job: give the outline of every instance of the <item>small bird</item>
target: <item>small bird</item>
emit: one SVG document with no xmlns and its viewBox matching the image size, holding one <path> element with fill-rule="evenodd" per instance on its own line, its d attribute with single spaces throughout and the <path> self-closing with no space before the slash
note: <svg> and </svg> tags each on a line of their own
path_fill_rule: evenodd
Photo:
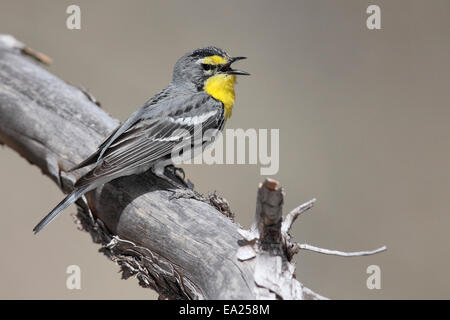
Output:
<svg viewBox="0 0 450 320">
<path fill-rule="evenodd" d="M 171 83 L 164 89 L 149 100 L 111 133 L 109 137 L 98 147 L 97 151 L 69 171 L 73 171 L 89 165 L 95 165 L 90 171 L 78 179 L 74 186 L 74 190 L 68 195 L 46 216 L 37 224 L 33 230 L 35 234 L 41 230 L 64 210 L 87 192 L 119 177 L 142 173 L 150 169 L 157 176 L 180 188 L 179 184 L 164 174 L 166 167 L 173 166 L 172 154 L 175 148 L 180 145 L 180 141 L 186 141 L 194 137 L 194 127 L 201 125 L 202 132 L 213 129 L 221 132 L 226 121 L 231 115 L 235 99 L 234 86 L 236 82 L 236 75 L 250 75 L 245 71 L 233 69 L 231 64 L 246 57 L 231 57 L 224 50 L 211 46 L 197 49 L 182 56 L 175 64 Z"/>
</svg>

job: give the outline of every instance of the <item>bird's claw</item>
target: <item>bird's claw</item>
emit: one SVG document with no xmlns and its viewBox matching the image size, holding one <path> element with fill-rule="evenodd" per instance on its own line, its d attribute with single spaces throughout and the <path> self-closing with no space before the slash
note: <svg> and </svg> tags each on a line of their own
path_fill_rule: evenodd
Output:
<svg viewBox="0 0 450 320">
<path fill-rule="evenodd" d="M 181 181 L 185 187 L 191 190 L 195 189 L 194 188 L 194 185 L 190 180 L 186 179 L 186 176 L 183 168 L 177 167 L 173 165 L 170 165 L 165 168 L 169 171 L 169 172 Z"/>
</svg>

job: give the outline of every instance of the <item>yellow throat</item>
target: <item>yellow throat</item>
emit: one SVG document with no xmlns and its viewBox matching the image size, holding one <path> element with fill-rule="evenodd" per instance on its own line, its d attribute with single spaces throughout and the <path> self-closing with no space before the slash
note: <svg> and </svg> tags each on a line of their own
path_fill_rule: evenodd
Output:
<svg viewBox="0 0 450 320">
<path fill-rule="evenodd" d="M 225 119 L 227 119 L 231 116 L 233 107 L 235 100 L 235 95 L 234 86 L 236 82 L 236 75 L 217 74 L 207 79 L 204 84 L 204 90 L 209 94 L 216 99 L 220 101 L 224 104 L 225 112 Z"/>
</svg>

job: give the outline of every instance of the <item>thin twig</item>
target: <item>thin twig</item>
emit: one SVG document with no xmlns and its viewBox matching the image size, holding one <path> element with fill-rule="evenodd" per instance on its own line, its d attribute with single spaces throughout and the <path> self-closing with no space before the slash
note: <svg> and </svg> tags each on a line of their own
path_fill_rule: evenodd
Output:
<svg viewBox="0 0 450 320">
<path fill-rule="evenodd" d="M 37 61 L 46 65 L 50 65 L 52 61 L 52 59 L 48 56 L 42 53 L 32 49 L 28 47 L 23 43 L 17 40 L 17 39 L 10 35 L 4 34 L 0 34 L 0 42 L 1 42 L 5 45 L 10 48 L 21 50 L 22 53 L 26 55 L 31 57 Z"/>
<path fill-rule="evenodd" d="M 281 231 L 283 233 L 288 233 L 296 219 L 303 213 L 312 207 L 316 201 L 316 198 L 313 198 L 313 199 L 295 208 L 290 212 L 288 213 L 284 219 L 282 224 Z"/>
<path fill-rule="evenodd" d="M 340 256 L 347 257 L 349 257 L 371 255 L 387 250 L 386 246 L 381 247 L 377 249 L 370 251 L 348 252 L 326 249 L 317 247 L 307 244 L 296 244 L 294 249 L 301 250 L 307 250 L 317 252 L 323 254 Z"/>
</svg>

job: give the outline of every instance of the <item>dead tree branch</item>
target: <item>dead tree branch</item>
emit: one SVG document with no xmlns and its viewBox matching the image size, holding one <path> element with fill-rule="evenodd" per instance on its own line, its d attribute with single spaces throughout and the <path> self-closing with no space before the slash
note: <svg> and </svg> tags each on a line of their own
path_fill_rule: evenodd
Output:
<svg viewBox="0 0 450 320">
<path fill-rule="evenodd" d="M 160 294 L 160 298 L 177 299 L 246 299 L 269 298 L 298 299 L 323 299 L 323 297 L 304 287 L 294 277 L 294 267 L 291 256 L 300 248 L 289 241 L 288 231 L 298 215 L 312 206 L 312 202 L 300 207 L 288 215 L 283 224 L 281 217 L 283 194 L 276 182 L 267 180 L 258 191 L 258 206 L 255 227 L 249 231 L 242 230 L 228 218 L 233 216 L 225 199 L 213 194 L 200 201 L 192 199 L 169 199 L 171 194 L 166 184 L 149 173 L 120 178 L 87 194 L 88 206 L 79 203 L 77 216 L 79 225 L 90 233 L 94 242 L 102 244 L 101 252 L 121 266 L 123 279 L 135 275 L 141 286 L 154 289 Z M 98 102 L 85 92 L 66 83 L 29 60 L 27 56 L 48 64 L 51 60 L 47 56 L 30 49 L 12 37 L 0 35 L 0 143 L 10 146 L 31 163 L 37 166 L 66 193 L 70 191 L 77 177 L 64 171 L 92 154 L 99 143 L 120 123 L 98 107 Z M 37 212 L 30 219 L 30 233 L 32 225 L 45 213 Z"/>
</svg>

